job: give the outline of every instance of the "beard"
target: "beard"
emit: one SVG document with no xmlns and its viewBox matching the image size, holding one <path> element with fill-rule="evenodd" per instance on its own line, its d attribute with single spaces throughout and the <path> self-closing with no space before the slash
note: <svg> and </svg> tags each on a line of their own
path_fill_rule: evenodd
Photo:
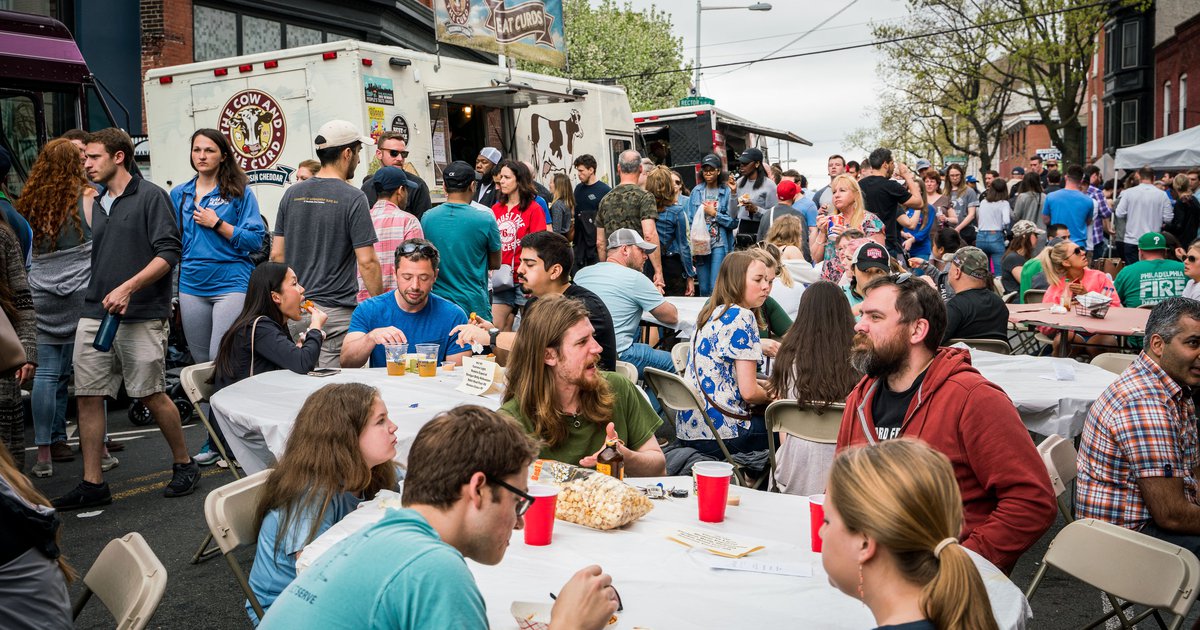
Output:
<svg viewBox="0 0 1200 630">
<path fill-rule="evenodd" d="M 598 390 L 602 387 L 603 380 L 598 369 L 589 373 L 586 368 L 593 367 L 599 367 L 600 360 L 598 356 L 595 361 L 585 366 L 581 370 L 579 375 L 573 380 L 573 384 L 579 388 L 580 393 L 587 392 L 594 392 Z"/>
<path fill-rule="evenodd" d="M 907 344 L 898 334 L 888 339 L 881 346 L 876 346 L 866 334 L 861 332 L 855 334 L 854 340 L 850 354 L 850 362 L 853 368 L 859 372 L 873 378 L 879 378 L 888 376 L 900 370 L 906 362 L 908 354 Z"/>
</svg>

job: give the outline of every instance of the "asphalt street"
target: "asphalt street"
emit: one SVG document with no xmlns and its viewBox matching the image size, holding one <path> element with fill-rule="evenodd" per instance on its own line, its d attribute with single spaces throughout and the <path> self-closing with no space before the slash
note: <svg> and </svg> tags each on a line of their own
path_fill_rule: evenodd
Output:
<svg viewBox="0 0 1200 630">
<path fill-rule="evenodd" d="M 251 628 L 243 608 L 243 597 L 226 563 L 218 557 L 194 566 L 190 560 L 207 533 L 203 515 L 204 496 L 210 491 L 234 479 L 229 472 L 214 466 L 206 468 L 199 488 L 190 496 L 170 499 L 162 497 L 162 489 L 170 478 L 170 454 L 156 427 L 135 427 L 128 418 L 126 409 L 109 407 L 109 434 L 127 446 L 117 454 L 121 464 L 106 474 L 115 501 L 94 516 L 84 517 L 78 512 L 63 512 L 62 548 L 82 576 L 108 541 L 134 531 L 142 533 L 168 571 L 168 588 L 148 628 Z M 1101 599 L 1098 592 L 1052 569 L 1031 602 L 1035 616 L 1028 627 L 1038 629 L 1080 628 L 1100 613 Z M 78 455 L 73 463 L 56 463 L 53 477 L 34 480 L 38 489 L 51 498 L 67 491 L 78 481 L 83 462 Z M 1023 590 L 1028 586 L 1053 536 L 1063 527 L 1062 518 L 1019 562 L 1011 578 Z M 77 628 L 112 628 L 112 619 L 94 597 L 78 619 Z M 204 427 L 198 423 L 184 427 L 190 452 L 196 452 L 205 440 Z M 253 556 L 253 548 L 234 554 L 248 573 Z M 73 601 L 80 593 L 82 582 L 78 580 L 71 588 Z M 1185 629 L 1200 615 L 1199 606 L 1189 616 Z M 27 451 L 27 469 L 33 465 L 35 451 Z M 26 445 L 33 445 L 32 427 L 27 428 Z M 1140 628 L 1156 627 L 1153 621 L 1141 624 Z"/>
</svg>

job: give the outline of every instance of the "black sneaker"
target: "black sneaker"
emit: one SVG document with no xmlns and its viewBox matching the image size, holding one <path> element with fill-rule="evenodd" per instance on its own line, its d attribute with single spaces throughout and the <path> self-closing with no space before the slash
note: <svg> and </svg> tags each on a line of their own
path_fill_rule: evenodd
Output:
<svg viewBox="0 0 1200 630">
<path fill-rule="evenodd" d="M 200 467 L 193 458 L 186 464 L 174 464 L 172 480 L 165 488 L 163 493 L 165 497 L 177 497 L 189 495 L 197 488 L 200 478 Z"/>
<path fill-rule="evenodd" d="M 93 484 L 82 480 L 77 486 L 66 494 L 53 500 L 51 505 L 59 511 L 73 510 L 108 505 L 112 503 L 112 497 L 107 483 Z"/>
</svg>

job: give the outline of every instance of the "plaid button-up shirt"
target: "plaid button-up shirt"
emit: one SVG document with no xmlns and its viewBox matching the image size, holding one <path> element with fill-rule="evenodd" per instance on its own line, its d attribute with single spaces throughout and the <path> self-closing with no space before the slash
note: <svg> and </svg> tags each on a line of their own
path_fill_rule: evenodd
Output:
<svg viewBox="0 0 1200 630">
<path fill-rule="evenodd" d="M 1085 422 L 1077 465 L 1076 506 L 1078 518 L 1094 518 L 1135 530 L 1139 529 L 1151 520 L 1151 515 L 1137 485 L 1138 478 L 1180 477 L 1184 483 L 1184 492 L 1188 501 L 1197 505 L 1197 484 L 1192 472 L 1198 463 L 1197 431 L 1194 405 L 1190 394 L 1143 352 L 1105 391 L 1092 407 Z"/>
<path fill-rule="evenodd" d="M 1105 236 L 1103 225 L 1104 220 L 1111 217 L 1113 213 L 1108 205 L 1101 188 L 1089 185 L 1087 193 L 1096 203 L 1096 210 L 1092 224 L 1090 228 L 1089 243 L 1093 249 L 1099 244 L 1104 242 Z"/>
</svg>

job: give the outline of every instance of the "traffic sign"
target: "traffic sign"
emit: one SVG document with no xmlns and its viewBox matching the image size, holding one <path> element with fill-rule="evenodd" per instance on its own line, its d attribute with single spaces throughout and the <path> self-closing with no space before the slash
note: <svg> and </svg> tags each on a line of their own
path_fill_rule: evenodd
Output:
<svg viewBox="0 0 1200 630">
<path fill-rule="evenodd" d="M 969 161 L 966 156 L 952 155 L 947 155 L 944 160 L 946 164 L 950 164 L 954 163 L 961 164 L 965 164 Z"/>
<path fill-rule="evenodd" d="M 715 105 L 715 100 L 709 97 L 697 96 L 691 96 L 680 99 L 679 103 L 679 107 L 709 105 Z"/>
</svg>

